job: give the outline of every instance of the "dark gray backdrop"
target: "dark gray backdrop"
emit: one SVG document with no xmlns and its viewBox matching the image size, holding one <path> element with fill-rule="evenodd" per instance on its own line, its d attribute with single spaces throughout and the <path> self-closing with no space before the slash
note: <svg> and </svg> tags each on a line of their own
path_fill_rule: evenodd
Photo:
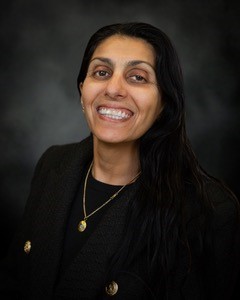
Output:
<svg viewBox="0 0 240 300">
<path fill-rule="evenodd" d="M 110 23 L 126 21 L 139 21 L 148 22 L 164 30 L 170 37 L 176 46 L 183 66 L 186 90 L 187 118 L 187 127 L 190 138 L 201 163 L 211 174 L 224 180 L 238 196 L 240 195 L 239 178 L 239 155 L 240 151 L 239 116 L 239 70 L 240 64 L 239 49 L 239 13 L 237 1 L 199 1 L 194 0 L 140 1 L 114 1 L 108 0 L 94 1 L 88 0 L 76 1 L 52 0 L 47 1 L 21 0 L 5 1 L 1 0 L 1 19 L 0 29 L 1 37 L 1 84 L 0 141 L 1 187 L 0 218 L 1 240 L 7 246 L 0 249 L 4 254 L 16 228 L 23 211 L 29 191 L 29 186 L 34 167 L 41 153 L 52 144 L 60 144 L 78 141 L 85 137 L 88 133 L 80 108 L 76 84 L 76 80 L 84 48 L 89 37 L 98 28 Z"/>
</svg>

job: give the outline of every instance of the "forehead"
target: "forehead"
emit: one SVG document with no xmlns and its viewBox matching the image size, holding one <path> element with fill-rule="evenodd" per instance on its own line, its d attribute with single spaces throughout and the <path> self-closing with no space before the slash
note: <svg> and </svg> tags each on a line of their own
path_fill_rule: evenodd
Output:
<svg viewBox="0 0 240 300">
<path fill-rule="evenodd" d="M 142 39 L 138 38 L 121 35 L 113 35 L 100 43 L 97 47 L 93 54 L 92 59 L 96 57 L 104 57 L 109 58 L 113 60 L 140 60 L 145 61 L 152 65 L 155 65 L 155 53 L 154 49 L 151 44 Z"/>
</svg>

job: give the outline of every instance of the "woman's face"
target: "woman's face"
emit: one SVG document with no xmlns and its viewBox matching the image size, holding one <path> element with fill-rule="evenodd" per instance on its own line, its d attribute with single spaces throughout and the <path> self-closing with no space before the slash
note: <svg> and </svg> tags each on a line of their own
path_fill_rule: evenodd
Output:
<svg viewBox="0 0 240 300">
<path fill-rule="evenodd" d="M 87 75 L 83 83 L 79 84 L 82 95 L 82 103 L 84 108 L 86 119 L 95 140 L 101 141 L 107 143 L 119 143 L 130 142 L 135 143 L 152 125 L 161 112 L 162 105 L 161 96 L 157 85 L 157 81 L 155 71 L 155 56 L 153 47 L 143 40 L 119 35 L 115 35 L 103 41 L 96 49 L 91 59 L 89 66 Z"/>
</svg>

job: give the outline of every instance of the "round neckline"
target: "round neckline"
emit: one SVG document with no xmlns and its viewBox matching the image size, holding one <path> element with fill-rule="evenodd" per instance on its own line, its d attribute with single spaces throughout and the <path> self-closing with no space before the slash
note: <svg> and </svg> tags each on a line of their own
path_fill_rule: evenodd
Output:
<svg viewBox="0 0 240 300">
<path fill-rule="evenodd" d="M 119 189 L 124 185 L 113 185 L 106 183 L 100 181 L 94 178 L 91 172 L 90 172 L 88 180 L 88 187 L 96 190 L 103 191 L 110 190 L 114 191 Z M 135 181 L 131 183 L 126 185 L 126 188 L 132 186 L 138 181 L 139 177 L 138 177 Z"/>
</svg>

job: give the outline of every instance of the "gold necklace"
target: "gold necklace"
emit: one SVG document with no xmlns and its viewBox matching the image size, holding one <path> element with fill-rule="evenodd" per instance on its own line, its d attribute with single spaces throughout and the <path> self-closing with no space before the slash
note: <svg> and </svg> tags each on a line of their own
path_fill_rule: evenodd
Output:
<svg viewBox="0 0 240 300">
<path fill-rule="evenodd" d="M 89 175 L 90 172 L 92 168 L 93 162 L 92 162 L 87 172 L 84 183 L 83 198 L 83 207 L 84 219 L 78 223 L 78 230 L 79 232 L 83 232 L 86 229 L 87 225 L 86 220 L 106 205 L 116 197 L 127 185 L 135 181 L 139 176 L 141 172 L 138 173 L 131 181 L 124 185 L 115 193 L 104 203 L 92 212 L 91 213 L 87 215 L 86 208 L 86 188 Z"/>
</svg>

